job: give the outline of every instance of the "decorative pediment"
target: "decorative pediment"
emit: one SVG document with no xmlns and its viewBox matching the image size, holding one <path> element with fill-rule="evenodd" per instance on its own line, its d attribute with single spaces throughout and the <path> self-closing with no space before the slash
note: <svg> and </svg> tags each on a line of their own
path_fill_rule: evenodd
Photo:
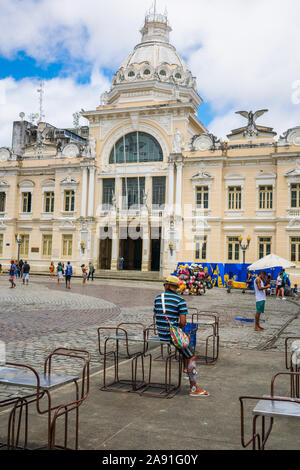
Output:
<svg viewBox="0 0 300 470">
<path fill-rule="evenodd" d="M 299 232 L 300 230 L 300 217 L 298 216 L 292 216 L 288 225 L 286 228 L 287 231 L 294 232 Z"/>
<path fill-rule="evenodd" d="M 279 141 L 279 143 L 286 144 L 294 145 L 296 146 L 300 146 L 300 126 L 292 128 L 291 128 L 284 132 L 282 136 L 280 136 Z"/>
<path fill-rule="evenodd" d="M 297 160 L 296 163 L 296 168 L 286 171 L 285 174 L 284 174 L 288 181 L 289 182 L 297 181 L 298 182 L 300 178 L 300 160 Z"/>
<path fill-rule="evenodd" d="M 266 171 L 262 170 L 256 175 L 256 187 L 258 187 L 260 185 L 275 185 L 275 183 L 277 176 L 276 174 L 270 171 Z"/>
<path fill-rule="evenodd" d="M 32 188 L 36 185 L 35 184 L 33 181 L 29 180 L 25 180 L 21 182 L 20 182 L 18 186 L 21 188 Z"/>
<path fill-rule="evenodd" d="M 8 148 L 4 147 L 0 148 L 0 162 L 5 162 L 9 160 L 10 160 L 11 156 L 11 152 Z"/>
<path fill-rule="evenodd" d="M 243 174 L 236 172 L 231 172 L 224 176 L 225 181 L 226 183 L 226 187 L 234 185 L 235 186 L 239 186 L 243 187 L 244 185 L 245 176 Z"/>
<path fill-rule="evenodd" d="M 192 139 L 191 144 L 191 150 L 199 150 L 201 151 L 214 150 L 219 146 L 220 142 L 213 134 L 208 133 L 204 133 L 199 135 L 195 135 Z"/>
<path fill-rule="evenodd" d="M 70 176 L 70 175 L 65 178 L 61 180 L 60 179 L 60 184 L 63 185 L 77 185 L 80 183 L 75 179 Z"/>
<path fill-rule="evenodd" d="M 0 180 L 0 187 L 1 189 L 6 188 L 8 188 L 9 185 L 7 181 L 3 180 Z"/>
<path fill-rule="evenodd" d="M 74 158 L 78 156 L 80 152 L 80 149 L 77 144 L 71 143 L 72 144 L 68 144 L 63 148 L 62 153 L 63 156 L 69 158 Z"/>
<path fill-rule="evenodd" d="M 211 174 L 205 171 L 204 172 L 205 165 L 204 163 L 200 163 L 199 167 L 200 167 L 198 172 L 191 177 L 192 183 L 194 188 L 201 185 L 211 185 L 212 182 L 214 178 L 213 177 Z"/>
<path fill-rule="evenodd" d="M 42 187 L 46 187 L 51 186 L 51 187 L 55 186 L 55 180 L 53 179 L 48 179 L 50 180 L 45 180 L 41 183 Z"/>
</svg>

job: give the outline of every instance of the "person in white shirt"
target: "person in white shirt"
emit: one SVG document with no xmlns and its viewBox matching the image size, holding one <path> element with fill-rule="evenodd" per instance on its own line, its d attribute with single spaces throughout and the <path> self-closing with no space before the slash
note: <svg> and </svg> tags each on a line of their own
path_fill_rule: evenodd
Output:
<svg viewBox="0 0 300 470">
<path fill-rule="evenodd" d="M 254 284 L 256 299 L 256 306 L 255 325 L 254 330 L 257 331 L 261 331 L 265 330 L 260 326 L 259 322 L 260 320 L 260 315 L 265 312 L 264 311 L 266 298 L 266 291 L 271 287 L 270 284 L 266 284 L 266 276 L 264 271 L 261 271 L 259 275 L 255 280 Z"/>
</svg>

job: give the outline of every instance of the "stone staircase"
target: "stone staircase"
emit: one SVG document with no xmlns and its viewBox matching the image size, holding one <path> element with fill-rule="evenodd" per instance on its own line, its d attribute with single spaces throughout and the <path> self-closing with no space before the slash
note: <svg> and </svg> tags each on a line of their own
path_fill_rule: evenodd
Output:
<svg viewBox="0 0 300 470">
<path fill-rule="evenodd" d="M 160 272 L 155 271 L 144 272 L 140 271 L 124 270 L 119 271 L 105 270 L 99 270 L 99 269 L 95 271 L 95 278 L 114 279 L 134 280 L 147 281 L 158 281 L 162 280 Z"/>
</svg>

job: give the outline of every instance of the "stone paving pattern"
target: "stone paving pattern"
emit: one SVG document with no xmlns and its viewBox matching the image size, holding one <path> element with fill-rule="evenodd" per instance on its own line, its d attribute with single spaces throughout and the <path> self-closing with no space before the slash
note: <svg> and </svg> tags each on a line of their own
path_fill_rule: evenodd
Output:
<svg viewBox="0 0 300 470">
<path fill-rule="evenodd" d="M 28 286 L 24 286 L 18 279 L 16 289 L 10 289 L 7 277 L 0 278 L 0 339 L 6 343 L 7 361 L 28 364 L 42 371 L 44 359 L 54 348 L 62 346 L 89 350 L 92 355 L 92 370 L 98 370 L 103 366 L 98 351 L 97 327 L 104 324 L 115 325 L 125 321 L 138 322 L 148 325 L 152 323 L 153 299 L 163 290 L 160 282 L 149 282 L 110 280 L 100 280 L 90 281 L 83 287 L 80 279 L 72 279 L 72 289 L 68 291 L 63 283 L 58 285 L 57 281 L 33 275 Z M 240 291 L 232 291 L 229 295 L 225 289 L 215 288 L 207 291 L 204 296 L 184 296 L 189 306 L 195 306 L 204 310 L 220 312 L 220 346 L 228 348 L 256 349 L 273 337 L 288 320 L 292 320 L 271 349 L 283 351 L 285 337 L 289 336 L 300 335 L 300 317 L 295 317 L 300 311 L 300 307 L 295 301 L 279 301 L 272 297 L 267 298 L 266 311 L 263 316 L 265 329 L 263 333 L 254 332 L 252 323 L 241 323 L 235 320 L 236 317 L 253 318 L 255 311 L 255 296 L 249 292 L 243 295 Z M 55 370 L 62 373 L 74 373 L 74 364 L 68 365 L 64 359 L 58 359 Z M 0 387 L 0 397 L 26 393 L 26 389 L 15 390 L 11 387 Z M 207 331 L 202 331 L 203 337 Z"/>
</svg>

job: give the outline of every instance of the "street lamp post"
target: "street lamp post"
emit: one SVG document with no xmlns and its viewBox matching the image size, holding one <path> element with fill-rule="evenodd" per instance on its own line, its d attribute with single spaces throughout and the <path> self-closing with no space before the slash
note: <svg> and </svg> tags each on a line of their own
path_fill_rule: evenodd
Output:
<svg viewBox="0 0 300 470">
<path fill-rule="evenodd" d="M 243 239 L 241 235 L 239 238 L 238 237 L 240 247 L 243 253 L 243 264 L 245 264 L 245 256 L 246 252 L 249 247 L 251 239 L 251 238 L 249 235 L 247 238 L 247 244 L 243 245 L 242 243 Z"/>
<path fill-rule="evenodd" d="M 18 234 L 19 236 L 18 232 L 15 232 L 15 239 L 17 243 L 18 247 L 17 258 L 17 262 L 19 265 L 19 257 L 20 251 L 20 247 L 24 241 L 25 235 L 26 234 L 22 233 L 21 234 L 19 239 Z"/>
</svg>

